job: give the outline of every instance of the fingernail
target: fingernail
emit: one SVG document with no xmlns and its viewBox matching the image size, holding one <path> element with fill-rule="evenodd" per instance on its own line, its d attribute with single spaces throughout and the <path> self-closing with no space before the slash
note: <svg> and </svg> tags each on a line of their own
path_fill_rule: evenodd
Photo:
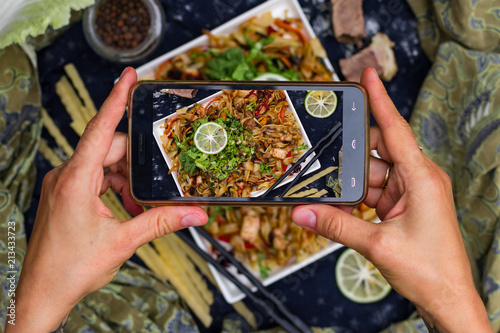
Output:
<svg viewBox="0 0 500 333">
<path fill-rule="evenodd" d="M 126 76 L 126 74 L 130 69 L 130 67 L 126 67 L 121 74 L 119 78 L 120 80 L 125 74 Z"/>
<path fill-rule="evenodd" d="M 307 229 L 314 230 L 316 229 L 317 223 L 317 218 L 314 212 L 308 209 L 299 209 L 294 212 L 293 217 L 293 221 L 298 225 Z"/>
<path fill-rule="evenodd" d="M 195 226 L 199 226 L 203 224 L 203 223 L 199 216 L 195 214 L 191 214 L 186 216 L 185 216 L 181 219 L 180 223 L 183 228 Z"/>
</svg>

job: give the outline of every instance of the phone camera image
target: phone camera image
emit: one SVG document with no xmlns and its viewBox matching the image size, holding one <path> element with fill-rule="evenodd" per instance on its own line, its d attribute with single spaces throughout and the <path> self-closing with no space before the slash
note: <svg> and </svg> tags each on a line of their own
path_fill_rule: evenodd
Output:
<svg viewBox="0 0 500 333">
<path fill-rule="evenodd" d="M 338 136 L 326 153 L 324 159 L 314 161 L 304 174 L 309 174 L 321 170 L 326 172 L 323 179 L 303 184 L 299 183 L 283 194 L 284 189 L 313 158 L 313 153 L 283 179 L 279 179 L 311 148 L 313 143 L 327 134 L 329 129 L 342 121 L 342 112 L 334 112 L 342 107 L 342 93 L 330 91 L 243 90 L 197 91 L 194 97 L 187 98 L 175 93 L 154 91 L 153 109 L 157 117 L 153 126 L 157 154 L 153 154 L 153 199 L 162 199 L 165 195 L 189 197 L 258 197 L 264 195 L 285 197 L 342 195 L 341 161 L 342 155 L 342 137 Z M 271 193 L 265 192 L 279 180 L 280 182 Z"/>
<path fill-rule="evenodd" d="M 149 102 L 151 106 L 145 116 L 150 122 L 139 128 L 147 128 L 149 139 L 138 138 L 139 160 L 145 156 L 149 170 L 142 168 L 137 177 L 143 179 L 132 183 L 147 186 L 147 195 L 141 197 L 154 202 L 173 201 L 213 202 L 232 204 L 258 202 L 305 202 L 310 201 L 341 202 L 357 187 L 363 187 L 365 164 L 364 157 L 358 160 L 360 174 L 353 174 L 354 167 L 344 163 L 345 157 L 365 150 L 365 128 L 360 126 L 360 132 L 347 133 L 346 128 L 355 118 L 351 100 L 345 103 L 345 89 L 283 85 L 278 86 L 254 84 L 250 86 L 193 86 L 188 89 L 151 85 Z M 358 101 L 360 124 L 364 123 L 363 103 Z M 140 106 L 138 113 L 146 109 Z"/>
</svg>

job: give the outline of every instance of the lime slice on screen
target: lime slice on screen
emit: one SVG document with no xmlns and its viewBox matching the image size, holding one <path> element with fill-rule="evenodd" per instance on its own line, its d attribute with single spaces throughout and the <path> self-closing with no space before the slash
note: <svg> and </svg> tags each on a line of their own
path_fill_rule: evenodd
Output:
<svg viewBox="0 0 500 333">
<path fill-rule="evenodd" d="M 337 106 L 337 98 L 336 94 L 332 91 L 311 91 L 306 95 L 305 102 L 305 107 L 307 112 L 312 116 L 316 118 L 326 118 L 333 114 Z"/>
<path fill-rule="evenodd" d="M 390 291 L 391 287 L 384 278 L 376 267 L 357 252 L 351 249 L 347 249 L 340 256 L 336 265 L 336 277 L 337 285 L 342 294 L 351 301 L 359 303 L 370 303 L 378 301 L 386 297 Z"/>
<path fill-rule="evenodd" d="M 260 75 L 253 80 L 255 81 L 289 81 L 289 80 L 281 75 L 273 73 L 267 73 Z"/>
<path fill-rule="evenodd" d="M 194 137 L 194 142 L 196 146 L 202 153 L 209 154 L 216 154 L 222 151 L 225 147 L 227 143 L 227 134 L 224 128 L 220 125 L 214 122 L 209 122 L 200 126 L 196 131 Z"/>
</svg>

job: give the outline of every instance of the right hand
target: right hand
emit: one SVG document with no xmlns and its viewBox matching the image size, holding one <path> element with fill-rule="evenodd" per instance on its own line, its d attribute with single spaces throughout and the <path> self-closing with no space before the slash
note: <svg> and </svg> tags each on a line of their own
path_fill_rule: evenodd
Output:
<svg viewBox="0 0 500 333">
<path fill-rule="evenodd" d="M 292 216 L 295 223 L 354 249 L 374 264 L 396 291 L 414 303 L 423 317 L 432 326 L 436 326 L 440 332 L 448 331 L 489 332 L 491 328 L 484 306 L 475 289 L 469 263 L 456 216 L 451 183 L 447 174 L 421 152 L 408 124 L 396 109 L 374 69 L 370 68 L 363 72 L 361 83 L 368 91 L 370 107 L 379 127 L 371 127 L 370 149 L 376 149 L 383 160 L 371 159 L 369 189 L 366 204 L 371 207 L 375 207 L 382 222 L 377 224 L 364 221 L 351 215 L 352 208 L 314 205 L 296 207 Z M 381 187 L 389 163 L 393 163 L 387 186 Z"/>
</svg>

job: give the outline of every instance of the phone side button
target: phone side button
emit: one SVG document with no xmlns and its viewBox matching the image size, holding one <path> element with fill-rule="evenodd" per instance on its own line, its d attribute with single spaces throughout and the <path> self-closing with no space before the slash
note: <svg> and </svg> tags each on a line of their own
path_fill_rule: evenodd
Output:
<svg viewBox="0 0 500 333">
<path fill-rule="evenodd" d="M 356 148 L 356 139 L 352 140 L 352 141 L 351 145 L 353 150 L 357 149 Z"/>
<path fill-rule="evenodd" d="M 353 189 L 356 185 L 356 181 L 355 177 L 351 177 L 351 186 Z"/>
</svg>

